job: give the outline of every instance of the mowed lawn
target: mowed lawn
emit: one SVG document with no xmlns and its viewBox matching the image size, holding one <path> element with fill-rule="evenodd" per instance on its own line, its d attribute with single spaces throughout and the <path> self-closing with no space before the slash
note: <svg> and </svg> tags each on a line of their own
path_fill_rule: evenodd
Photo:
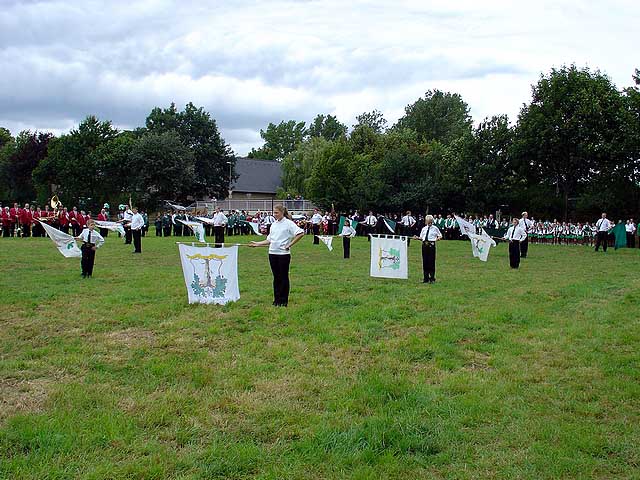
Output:
<svg viewBox="0 0 640 480">
<path fill-rule="evenodd" d="M 97 254 L 94 279 L 81 280 L 79 260 L 63 258 L 48 239 L 0 239 L 0 478 L 15 479 L 179 479 L 242 478 L 278 479 L 481 478 L 640 478 L 640 249 L 597 253 L 585 246 L 532 246 L 519 271 L 509 270 L 506 244 L 493 248 L 487 264 L 472 258 L 469 242 L 441 242 L 438 247 L 437 284 L 422 285 L 419 242 L 411 242 L 409 281 L 369 278 L 369 246 L 365 238 L 352 241 L 352 259 L 343 261 L 340 241 L 332 253 L 306 236 L 293 250 L 290 307 L 272 308 L 272 289 L 266 249 L 239 249 L 240 301 L 223 307 L 188 305 L 175 238 L 143 238 L 143 255 L 137 256 L 112 233 Z"/>
</svg>

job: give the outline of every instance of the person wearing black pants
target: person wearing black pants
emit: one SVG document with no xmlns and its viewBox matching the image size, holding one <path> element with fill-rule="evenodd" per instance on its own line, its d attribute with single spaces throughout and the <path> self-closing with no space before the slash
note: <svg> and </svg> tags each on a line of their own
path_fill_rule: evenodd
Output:
<svg viewBox="0 0 640 480">
<path fill-rule="evenodd" d="M 438 227 L 432 224 L 434 220 L 432 215 L 426 215 L 425 220 L 425 226 L 423 227 L 419 236 L 414 236 L 414 239 L 422 241 L 423 278 L 423 283 L 435 283 L 436 242 L 442 239 L 442 234 Z"/>
<path fill-rule="evenodd" d="M 595 249 L 596 253 L 598 251 L 601 244 L 605 253 L 607 251 L 608 243 L 608 233 L 610 229 L 614 227 L 614 224 L 606 218 L 606 214 L 607 213 L 603 212 L 600 219 L 596 223 L 596 227 L 597 233 Z"/>
<path fill-rule="evenodd" d="M 526 239 L 527 235 L 523 228 L 519 226 L 519 222 L 517 218 L 513 218 L 512 222 L 512 226 L 508 229 L 503 238 L 509 242 L 509 253 L 510 267 L 517 270 L 519 267 L 521 256 L 521 251 L 520 247 L 522 242 Z"/>
<path fill-rule="evenodd" d="M 104 242 L 104 238 L 99 233 L 94 230 L 94 224 L 93 220 L 89 220 L 86 227 L 77 238 L 83 242 L 81 248 L 82 255 L 81 264 L 82 277 L 87 278 L 92 276 L 95 259 L 95 252 Z"/>
<path fill-rule="evenodd" d="M 318 236 L 320 233 L 320 224 L 322 221 L 322 217 L 319 212 L 318 209 L 314 209 L 314 214 L 311 219 L 312 229 L 313 235 L 314 237 L 313 242 L 314 246 L 319 244 L 319 240 Z"/>
<path fill-rule="evenodd" d="M 345 220 L 342 230 L 339 236 L 343 237 L 343 246 L 344 258 L 346 259 L 350 258 L 350 239 L 356 235 L 356 231 L 352 228 L 350 220 Z"/>
<path fill-rule="evenodd" d="M 522 228 L 527 235 L 530 230 L 533 226 L 533 221 L 528 219 L 528 212 L 522 212 L 522 217 L 518 223 L 519 227 Z M 527 258 L 528 250 L 528 235 L 520 244 L 520 254 L 521 258 Z"/>
<path fill-rule="evenodd" d="M 130 228 L 134 246 L 134 253 L 141 253 L 141 231 L 144 226 L 144 220 L 141 214 L 139 214 L 137 208 L 133 206 L 132 212 L 131 223 L 127 224 Z"/>
<path fill-rule="evenodd" d="M 287 307 L 290 287 L 289 276 L 290 256 L 290 248 L 302 238 L 304 231 L 295 224 L 291 219 L 286 207 L 277 204 L 274 208 L 274 215 L 276 220 L 271 226 L 270 232 L 265 240 L 257 242 L 253 241 L 248 244 L 252 247 L 265 246 L 269 245 L 269 261 L 273 276 L 273 282 L 274 298 L 273 305 L 280 307 Z"/>
</svg>

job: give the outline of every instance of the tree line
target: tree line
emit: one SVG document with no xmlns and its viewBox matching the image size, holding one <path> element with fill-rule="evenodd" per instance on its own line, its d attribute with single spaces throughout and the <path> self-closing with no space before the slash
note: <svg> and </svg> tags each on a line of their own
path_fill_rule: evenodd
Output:
<svg viewBox="0 0 640 480">
<path fill-rule="evenodd" d="M 94 116 L 89 116 L 67 134 L 56 137 L 49 133 L 23 131 L 13 138 L 7 129 L 0 128 L 0 198 L 21 203 L 37 200 L 41 205 L 55 194 L 67 206 L 77 205 L 97 212 L 104 201 L 128 203 L 129 199 L 146 208 L 156 208 L 163 200 L 186 201 L 207 196 L 220 198 L 226 196 L 235 160 L 235 156 L 220 134 L 215 121 L 208 112 L 190 103 L 180 112 L 173 103 L 167 108 L 154 108 L 147 117 L 145 126 L 131 131 L 119 131 L 108 121 L 102 121 Z"/>
<path fill-rule="evenodd" d="M 619 91 L 605 74 L 572 65 L 552 70 L 532 86 L 532 101 L 521 108 L 516 122 L 512 125 L 506 115 L 492 116 L 473 126 L 468 107 L 460 95 L 433 90 L 405 108 L 405 114 L 391 128 L 378 110 L 361 114 L 350 131 L 333 116 L 318 115 L 310 126 L 293 120 L 270 125 L 260 133 L 265 142 L 263 146 L 250 152 L 249 157 L 281 161 L 283 166 L 283 194 L 302 195 L 327 209 L 333 204 L 339 210 L 414 211 L 487 213 L 499 210 L 510 214 L 529 209 L 546 218 L 589 218 L 604 210 L 637 216 L 640 204 L 640 71 L 635 71 L 633 87 Z"/>
<path fill-rule="evenodd" d="M 281 195 L 302 195 L 324 208 L 385 212 L 411 210 L 417 211 L 486 213 L 500 209 L 506 214 L 528 209 L 538 216 L 580 219 L 607 210 L 623 215 L 637 215 L 640 204 L 640 70 L 634 71 L 634 86 L 619 91 L 604 73 L 570 65 L 542 74 L 532 89 L 531 103 L 523 105 L 514 124 L 505 115 L 493 116 L 473 126 L 468 106 L 459 94 L 432 90 L 405 108 L 405 114 L 391 127 L 378 110 L 359 115 L 351 130 L 331 115 L 319 115 L 309 124 L 294 120 L 271 123 L 260 132 L 265 144 L 249 153 L 250 158 L 282 162 L 283 180 Z M 145 208 L 156 208 L 163 199 L 186 201 L 207 196 L 225 198 L 236 157 L 219 133 L 216 122 L 209 113 L 189 103 L 181 112 L 174 106 L 152 109 L 143 127 L 130 131 L 119 131 L 109 122 L 90 116 L 67 134 L 56 137 L 49 133 L 22 131 L 14 139 L 9 131 L 0 127 L 0 200 L 44 203 L 55 193 L 65 205 L 77 204 L 92 209 L 105 199 L 126 203 L 130 197 Z"/>
</svg>

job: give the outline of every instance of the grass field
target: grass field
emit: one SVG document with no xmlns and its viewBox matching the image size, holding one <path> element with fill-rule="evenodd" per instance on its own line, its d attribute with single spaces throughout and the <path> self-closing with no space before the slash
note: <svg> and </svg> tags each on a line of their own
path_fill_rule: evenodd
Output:
<svg viewBox="0 0 640 480">
<path fill-rule="evenodd" d="M 504 478 L 640 478 L 640 249 L 595 254 L 589 247 L 532 246 L 519 271 L 509 270 L 506 244 L 497 246 L 486 265 L 472 258 L 468 242 L 441 242 L 438 247 L 437 284 L 422 285 L 419 242 L 411 242 L 409 281 L 368 278 L 369 246 L 364 238 L 352 241 L 352 259 L 343 261 L 340 244 L 332 253 L 306 236 L 293 250 L 290 307 L 272 308 L 271 278 L 266 249 L 240 249 L 239 258 L 240 301 L 223 307 L 188 305 L 175 239 L 146 237 L 139 257 L 112 235 L 97 253 L 94 279 L 81 280 L 79 260 L 62 258 L 48 239 L 0 239 L 0 479 L 126 478 L 143 479 L 259 478 L 264 479 L 313 478 L 449 478 L 453 479 Z"/>
</svg>

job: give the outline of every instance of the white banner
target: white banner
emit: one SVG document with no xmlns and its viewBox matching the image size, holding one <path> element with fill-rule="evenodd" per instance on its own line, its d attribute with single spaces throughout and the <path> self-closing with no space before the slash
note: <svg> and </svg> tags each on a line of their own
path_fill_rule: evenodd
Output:
<svg viewBox="0 0 640 480">
<path fill-rule="evenodd" d="M 176 219 L 178 221 L 189 227 L 198 241 L 204 243 L 206 242 L 205 237 L 205 232 L 204 227 L 201 222 L 196 222 L 184 220 Z"/>
<path fill-rule="evenodd" d="M 179 248 L 184 278 L 188 294 L 189 303 L 219 304 L 223 305 L 231 301 L 236 301 L 240 298 L 237 271 L 237 260 L 238 246 L 219 248 L 192 246 L 179 244 Z"/>
<path fill-rule="evenodd" d="M 82 253 L 80 249 L 77 245 L 74 237 L 64 233 L 41 221 L 40 223 L 63 256 L 68 258 L 77 257 L 82 257 Z"/>
<path fill-rule="evenodd" d="M 333 237 L 331 236 L 317 236 L 327 247 L 329 251 L 332 251 L 333 250 L 332 243 Z"/>
<path fill-rule="evenodd" d="M 467 234 L 471 241 L 472 249 L 473 256 L 478 258 L 482 261 L 486 262 L 488 259 L 489 251 L 491 247 L 495 247 L 496 245 L 495 241 L 482 229 L 482 235 L 471 234 Z"/>
<path fill-rule="evenodd" d="M 122 224 L 118 222 L 102 221 L 95 220 L 94 222 L 97 227 L 107 229 L 107 230 L 119 232 L 122 237 L 126 236 L 124 228 Z"/>
<path fill-rule="evenodd" d="M 371 253 L 370 276 L 374 277 L 391 278 L 408 279 L 408 258 L 407 237 L 390 236 L 387 238 L 383 236 L 371 236 Z"/>
</svg>

